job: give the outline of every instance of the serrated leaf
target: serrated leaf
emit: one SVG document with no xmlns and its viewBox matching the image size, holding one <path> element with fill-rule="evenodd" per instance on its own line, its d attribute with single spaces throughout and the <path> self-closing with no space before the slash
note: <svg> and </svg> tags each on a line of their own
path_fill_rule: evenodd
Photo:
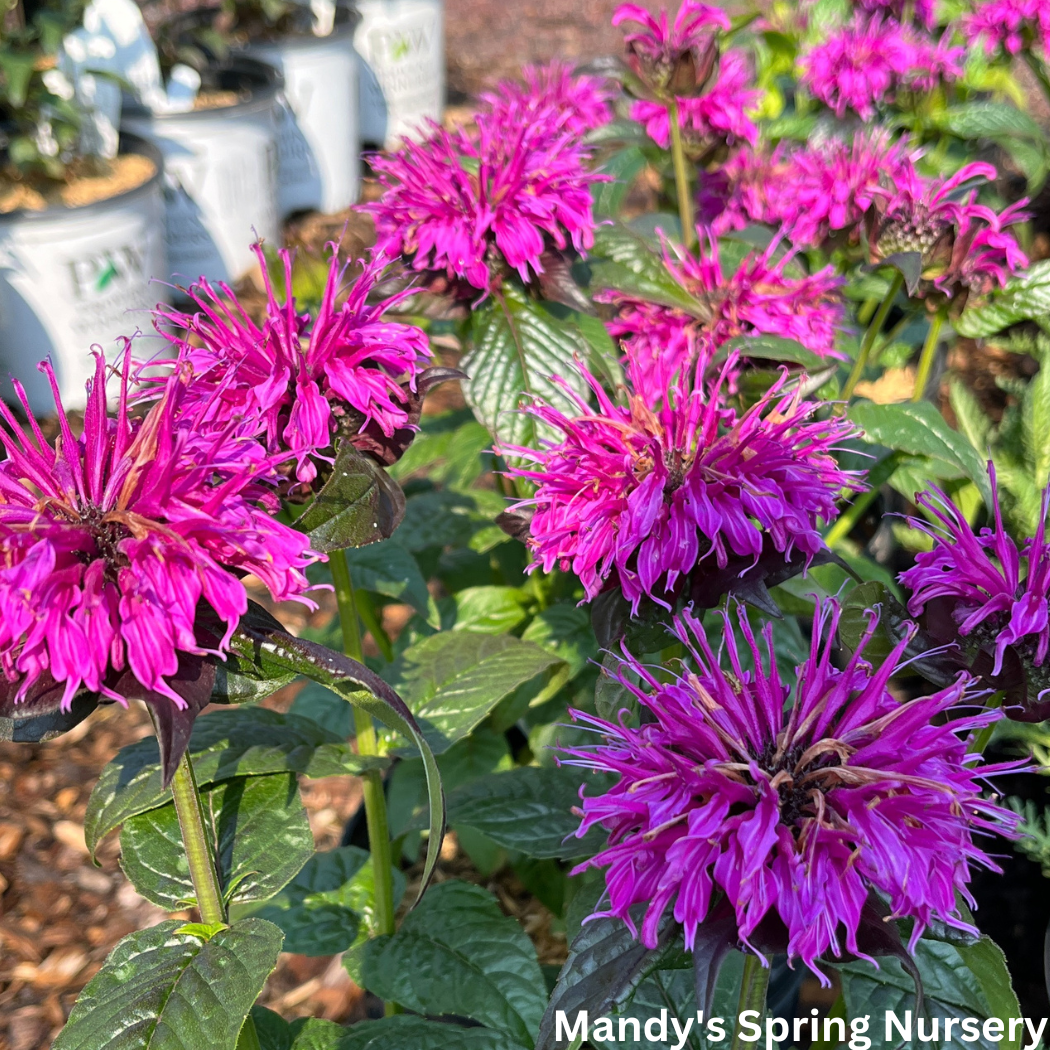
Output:
<svg viewBox="0 0 1050 1050">
<path fill-rule="evenodd" d="M 342 737 L 296 714 L 283 714 L 256 706 L 215 711 L 196 720 L 189 746 L 199 787 L 240 776 L 254 776 L 289 771 L 313 777 L 358 774 L 368 769 L 386 767 L 388 760 L 358 756 Z M 89 799 L 85 819 L 86 843 L 92 854 L 103 836 L 131 817 L 170 802 L 172 792 L 162 786 L 156 740 L 148 738 L 125 747 L 106 765 Z"/>
<path fill-rule="evenodd" d="M 240 902 L 265 900 L 275 895 L 292 879 L 314 852 L 313 837 L 293 773 L 225 780 L 201 792 L 206 828 L 214 836 L 216 865 L 223 894 L 229 900 Z M 140 895 L 171 912 L 196 900 L 174 803 L 126 819 L 121 832 L 121 867 Z"/>
<path fill-rule="evenodd" d="M 861 400 L 849 409 L 850 418 L 862 428 L 868 440 L 912 455 L 926 456 L 958 472 L 957 476 L 968 477 L 978 487 L 987 506 L 992 506 L 991 489 L 984 459 L 963 435 L 951 429 L 937 408 L 930 401 L 899 404 L 876 404 Z"/>
<path fill-rule="evenodd" d="M 448 799 L 448 818 L 453 827 L 468 826 L 484 834 L 502 846 L 538 859 L 558 858 L 567 859 L 593 855 L 602 845 L 606 836 L 600 830 L 581 839 L 574 837 L 581 819 L 571 811 L 580 805 L 581 784 L 588 795 L 600 794 L 613 781 L 599 776 L 590 776 L 573 766 L 529 766 L 485 775 L 452 792 Z"/>
<path fill-rule="evenodd" d="M 661 256 L 652 250 L 644 238 L 621 224 L 615 223 L 599 227 L 595 232 L 595 243 L 588 255 L 587 263 L 593 288 L 619 291 L 628 295 L 680 309 L 691 315 L 702 319 L 709 316 L 709 309 L 676 281 L 665 265 Z"/>
<path fill-rule="evenodd" d="M 1044 135 L 1038 124 L 1026 113 L 1014 106 L 1007 103 L 986 100 L 968 102 L 964 105 L 954 106 L 930 116 L 931 123 L 938 129 L 966 139 L 988 138 L 998 140 L 1004 138 L 1016 137 L 1038 140 Z"/>
<path fill-rule="evenodd" d="M 478 1027 L 464 1028 L 456 1025 L 403 1015 L 362 1022 L 343 1030 L 342 1040 L 336 1050 L 522 1050 L 522 1044 L 497 1031 Z M 297 1044 L 292 1050 L 301 1050 Z"/>
<path fill-rule="evenodd" d="M 466 630 L 444 632 L 423 640 L 407 649 L 390 670 L 391 679 L 412 711 L 435 754 L 439 754 L 471 731 L 504 699 L 520 687 L 542 675 L 551 674 L 564 665 L 560 659 L 537 646 L 506 634 L 484 634 Z"/>
<path fill-rule="evenodd" d="M 818 371 L 828 366 L 828 360 L 809 350 L 796 340 L 768 335 L 739 336 L 728 341 L 718 349 L 717 360 L 723 360 L 730 352 L 738 351 L 743 357 L 796 364 L 810 371 Z"/>
<path fill-rule="evenodd" d="M 277 962 L 283 937 L 276 927 L 255 917 L 235 923 L 206 941 L 176 931 L 181 924 L 174 920 L 129 935 L 119 942 L 102 967 L 81 992 L 66 1025 L 53 1044 L 53 1050 L 227 1050 L 234 1050 L 243 1021 Z"/>
<path fill-rule="evenodd" d="M 574 392 L 585 397 L 588 387 L 574 362 L 576 358 L 587 359 L 589 349 L 574 325 L 559 322 L 553 315 L 528 298 L 520 288 L 508 283 L 471 317 L 471 349 L 462 366 L 471 378 L 463 384 L 465 396 L 476 416 L 500 444 L 536 447 L 542 424 L 520 409 L 534 397 L 571 412 L 572 404 L 563 387 L 552 380 L 559 376 Z"/>
<path fill-rule="evenodd" d="M 285 888 L 281 895 L 283 900 L 261 909 L 256 915 L 277 925 L 285 934 L 284 951 L 311 956 L 333 955 L 348 949 L 357 938 L 362 918 L 357 906 L 360 902 L 355 891 L 354 880 L 369 861 L 369 853 L 352 845 L 330 851 L 316 853 Z"/>
<path fill-rule="evenodd" d="M 529 597 L 519 588 L 504 586 L 467 587 L 454 595 L 455 619 L 452 630 L 466 630 L 492 634 L 507 633 L 527 618 Z"/>
<path fill-rule="evenodd" d="M 297 527 L 309 536 L 314 550 L 325 552 L 363 546 L 391 536 L 404 514 L 405 506 L 404 495 L 398 485 L 372 458 L 357 451 L 347 440 L 340 445 L 330 476 L 306 510 L 297 520 Z"/>
<path fill-rule="evenodd" d="M 468 1017 L 530 1048 L 537 1032 L 546 1002 L 546 988 L 532 943 L 519 924 L 502 913 L 494 897 L 481 887 L 457 881 L 435 885 L 394 936 L 374 938 L 365 945 L 362 975 L 366 987 L 381 998 L 423 1015 Z"/>
<path fill-rule="evenodd" d="M 1050 312 L 1050 260 L 1042 260 L 1032 264 L 1026 272 L 1009 280 L 1005 288 L 991 293 L 987 302 L 965 309 L 954 326 L 960 335 L 972 338 L 981 338 L 993 335 L 1018 322 L 1047 316 Z"/>
</svg>

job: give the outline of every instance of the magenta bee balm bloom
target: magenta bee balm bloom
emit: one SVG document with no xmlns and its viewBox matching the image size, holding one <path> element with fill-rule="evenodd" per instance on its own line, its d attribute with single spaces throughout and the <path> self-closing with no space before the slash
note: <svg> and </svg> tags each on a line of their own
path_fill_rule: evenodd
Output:
<svg viewBox="0 0 1050 1050">
<path fill-rule="evenodd" d="M 248 602 L 241 576 L 253 572 L 279 601 L 299 597 L 309 587 L 302 569 L 317 558 L 304 535 L 274 520 L 274 463 L 264 456 L 252 430 L 230 423 L 223 428 L 203 427 L 187 395 L 188 377 L 182 369 L 164 384 L 162 396 L 141 420 L 128 417 L 128 358 L 125 354 L 116 420 L 106 418 L 106 365 L 100 355 L 89 393 L 82 437 L 75 438 L 60 404 L 51 365 L 41 366 L 54 387 L 61 434 L 53 448 L 46 444 L 19 386 L 15 387 L 29 416 L 33 439 L 26 438 L 9 410 L 0 403 L 0 439 L 8 458 L 0 464 L 0 664 L 8 683 L 18 683 L 17 702 L 46 674 L 65 688 L 62 702 L 66 710 L 81 688 L 123 701 L 110 682 L 128 670 L 143 687 L 182 708 L 187 705 L 167 680 L 178 671 L 180 654 L 223 653 Z M 226 626 L 224 638 L 199 641 L 194 626 L 199 603 L 206 603 Z"/>
<path fill-rule="evenodd" d="M 976 6 L 974 10 L 963 19 L 963 29 L 969 42 L 982 44 L 988 55 L 1000 50 L 1012 56 L 1027 48 L 1038 47 L 1045 55 L 1050 56 L 1050 7 L 1045 0 L 990 0 Z"/>
<path fill-rule="evenodd" d="M 971 732 L 1001 717 L 993 710 L 944 720 L 970 698 L 966 676 L 938 692 L 902 703 L 888 692 L 887 683 L 902 661 L 907 638 L 875 670 L 862 656 L 874 624 L 856 653 L 841 664 L 831 658 L 840 609 L 830 600 L 817 610 L 809 656 L 799 667 L 793 688 L 779 680 L 770 624 L 756 641 L 744 610 L 738 607 L 739 643 L 730 614 L 722 613 L 721 652 L 713 651 L 699 621 L 686 612 L 673 627 L 694 666 L 668 682 L 628 653 L 616 677 L 653 718 L 637 728 L 577 712 L 573 717 L 602 736 L 601 743 L 565 750 L 569 763 L 620 777 L 608 793 L 582 799 L 581 837 L 595 825 L 609 831 L 608 847 L 576 869 L 606 868 L 607 897 L 601 914 L 620 917 L 634 930 L 632 906 L 647 904 L 639 940 L 655 948 L 661 918 L 670 906 L 691 950 L 701 924 L 715 915 L 734 919 L 738 944 L 756 954 L 785 950 L 829 985 L 819 960 L 849 954 L 868 959 L 865 927 L 887 928 L 870 902 L 875 893 L 885 898 L 892 916 L 913 919 L 911 949 L 933 920 L 976 934 L 956 913 L 956 893 L 967 899 L 970 865 L 1000 870 L 973 839 L 983 832 L 1013 830 L 1016 816 L 982 797 L 984 777 L 1019 766 L 975 768 L 968 744 Z"/>
<path fill-rule="evenodd" d="M 409 405 L 417 374 L 430 359 L 428 336 L 416 326 L 385 321 L 382 316 L 411 293 L 411 289 L 372 304 L 367 301 L 384 274 L 385 260 L 380 254 L 365 264 L 341 307 L 336 302 L 347 267 L 333 253 L 324 295 L 316 317 L 298 313 L 290 293 L 284 303 L 279 302 L 268 274 L 261 248 L 257 249 L 266 283 L 267 311 L 261 326 L 251 320 L 226 285 L 221 285 L 222 297 L 203 279 L 188 290 L 198 312 L 191 314 L 160 307 L 157 318 L 182 334 L 168 335 L 194 374 L 188 397 L 210 406 L 217 419 L 260 419 L 264 442 L 272 454 L 288 453 L 297 460 L 297 480 L 310 483 L 317 475 L 317 463 L 341 431 L 352 438 L 366 427 L 375 427 L 387 438 L 410 424 Z M 282 249 L 286 289 L 291 289 L 292 254 Z"/>
<path fill-rule="evenodd" d="M 940 82 L 949 82 L 962 76 L 963 49 L 949 47 L 947 35 L 935 44 L 914 29 L 875 15 L 869 17 L 857 16 L 851 24 L 835 32 L 801 57 L 801 80 L 814 95 L 835 111 L 841 119 L 850 108 L 865 120 L 872 119 L 879 105 L 892 101 L 899 90 L 929 91 Z"/>
<path fill-rule="evenodd" d="M 386 192 L 378 202 L 360 206 L 375 216 L 379 250 L 392 257 L 405 254 L 413 270 L 438 272 L 486 292 L 499 284 L 502 269 L 515 270 L 524 282 L 544 271 L 542 256 L 549 249 L 586 251 L 593 243 L 594 224 L 590 187 L 605 178 L 586 169 L 587 152 L 575 135 L 561 128 L 561 116 L 549 106 L 527 121 L 506 110 L 478 113 L 476 137 L 461 129 L 451 133 L 435 126 L 426 141 L 406 144 L 398 154 L 376 157 L 372 163 Z"/>
<path fill-rule="evenodd" d="M 632 374 L 639 394 L 659 399 L 677 373 L 691 369 L 698 362 L 705 363 L 716 349 L 734 337 L 750 335 L 773 335 L 797 341 L 820 357 L 841 358 L 834 345 L 836 333 L 843 321 L 844 309 L 839 290 L 843 283 L 831 266 L 805 277 L 787 276 L 792 254 L 778 254 L 776 241 L 763 252 L 749 253 L 730 277 L 723 275 L 715 239 L 699 228 L 699 245 L 695 256 L 678 246 L 664 245 L 665 266 L 679 284 L 710 310 L 710 318 L 696 318 L 677 308 L 650 303 L 618 293 L 605 293 L 598 298 L 619 306 L 618 316 L 609 324 L 610 332 L 621 340 L 632 365 Z"/>
<path fill-rule="evenodd" d="M 787 377 L 782 377 L 755 406 L 739 417 L 719 401 L 720 384 L 709 394 L 687 374 L 664 392 L 663 404 L 628 389 L 626 405 L 613 402 L 594 378 L 581 368 L 598 401 L 598 412 L 565 385 L 565 393 L 577 406 L 570 416 L 541 403 L 526 410 L 563 436 L 542 449 L 508 448 L 503 451 L 537 465 L 510 471 L 536 484 L 536 495 L 520 505 L 534 509 L 530 527 L 534 567 L 570 569 L 579 576 L 589 601 L 609 584 L 618 583 L 635 610 L 645 594 L 665 605 L 679 582 L 708 557 L 724 568 L 731 556 L 757 559 L 768 545 L 788 559 L 796 548 L 810 559 L 823 546 L 817 523 L 834 519 L 841 490 L 857 487 L 854 475 L 839 469 L 830 450 L 855 431 L 841 419 L 812 420 L 819 405 L 779 394 Z M 722 382 L 737 363 L 731 359 L 723 370 Z"/>
<path fill-rule="evenodd" d="M 959 636 L 994 654 L 993 676 L 1000 673 L 1007 650 L 1012 647 L 1033 667 L 1042 668 L 1050 648 L 1050 620 L 1047 613 L 1050 590 L 1050 547 L 1045 533 L 1050 489 L 1044 490 L 1037 535 L 1020 546 L 1005 532 L 996 487 L 995 470 L 989 467 L 994 496 L 994 528 L 975 533 L 944 492 L 936 488 L 918 495 L 915 501 L 935 517 L 937 526 L 915 518 L 908 523 L 933 538 L 933 550 L 917 554 L 914 567 L 902 573 L 899 580 L 913 592 L 907 607 L 912 616 L 920 614 L 932 601 L 948 598 Z"/>
<path fill-rule="evenodd" d="M 545 65 L 526 65 L 522 71 L 524 85 L 508 80 L 501 81 L 494 92 L 480 94 L 480 100 L 494 113 L 505 114 L 521 121 L 549 121 L 554 129 L 562 129 L 580 138 L 589 132 L 610 122 L 613 115 L 610 103 L 615 95 L 608 81 L 596 76 L 574 74 L 571 65 L 555 60 Z M 554 112 L 554 120 L 550 120 L 550 110 Z"/>
</svg>

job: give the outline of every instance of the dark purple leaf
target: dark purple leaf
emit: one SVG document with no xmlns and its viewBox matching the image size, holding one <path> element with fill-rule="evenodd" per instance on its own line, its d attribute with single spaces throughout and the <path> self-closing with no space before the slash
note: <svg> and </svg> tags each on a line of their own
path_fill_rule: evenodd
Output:
<svg viewBox="0 0 1050 1050">
<path fill-rule="evenodd" d="M 572 274 L 572 265 L 565 255 L 552 249 L 548 249 L 541 256 L 542 271 L 538 274 L 538 281 L 541 294 L 546 300 L 563 305 L 579 312 L 596 316 L 597 310 L 593 302 L 580 288 Z"/>
<path fill-rule="evenodd" d="M 524 508 L 511 511 L 505 511 L 496 516 L 495 522 L 504 532 L 513 538 L 525 543 L 529 539 L 531 522 L 535 512 L 528 508 Z"/>
<path fill-rule="evenodd" d="M 697 931 L 693 952 L 696 1001 L 698 1008 L 704 1011 L 705 1016 L 712 1016 L 715 992 L 722 964 L 729 953 L 737 945 L 737 926 L 734 914 L 725 899 L 709 913 L 707 918 Z"/>
</svg>

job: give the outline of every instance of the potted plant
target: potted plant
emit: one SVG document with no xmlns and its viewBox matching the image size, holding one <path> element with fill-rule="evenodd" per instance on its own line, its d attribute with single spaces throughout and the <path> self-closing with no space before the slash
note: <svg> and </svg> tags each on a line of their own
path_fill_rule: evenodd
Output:
<svg viewBox="0 0 1050 1050">
<path fill-rule="evenodd" d="M 283 216 L 306 210 L 338 212 L 356 202 L 360 189 L 360 137 L 358 131 L 358 57 L 352 45 L 358 15 L 350 6 L 330 2 L 305 4 L 289 0 L 224 0 L 221 6 L 205 8 L 171 22 L 161 28 L 159 44 L 164 57 L 200 68 L 239 52 L 273 65 L 284 77 L 284 93 L 278 137 L 279 208 Z"/>
<path fill-rule="evenodd" d="M 96 343 L 111 350 L 117 337 L 135 327 L 136 312 L 145 312 L 159 296 L 149 280 L 166 272 L 162 232 L 161 159 L 147 143 L 126 135 L 118 141 L 113 122 L 97 109 L 97 83 L 73 69 L 62 49 L 64 39 L 78 28 L 86 6 L 81 1 L 61 4 L 47 0 L 0 1 L 0 287 L 0 368 L 21 380 L 34 407 L 50 401 L 49 387 L 34 365 L 42 358 L 51 356 L 63 399 L 74 406 L 83 399 L 84 381 L 92 370 L 91 346 Z"/>
</svg>

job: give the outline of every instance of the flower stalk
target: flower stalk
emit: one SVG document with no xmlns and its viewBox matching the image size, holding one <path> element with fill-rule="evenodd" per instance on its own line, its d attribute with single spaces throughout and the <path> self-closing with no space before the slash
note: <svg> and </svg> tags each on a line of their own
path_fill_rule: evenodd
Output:
<svg viewBox="0 0 1050 1050">
<path fill-rule="evenodd" d="M 679 118 L 678 103 L 673 97 L 667 104 L 671 141 L 671 149 L 680 221 L 682 228 L 682 243 L 688 250 L 695 245 L 695 223 L 693 205 Z"/>
<path fill-rule="evenodd" d="M 227 918 L 217 872 L 211 838 L 205 827 L 203 811 L 190 757 L 187 750 L 178 763 L 171 786 L 176 811 L 201 921 L 207 925 L 226 923 Z"/>
<path fill-rule="evenodd" d="M 364 801 L 375 886 L 375 922 L 377 934 L 383 935 L 395 933 L 395 912 L 393 896 L 393 863 L 382 774 L 377 770 L 369 770 L 363 774 Z M 334 580 L 336 597 L 343 631 L 344 653 L 356 661 L 362 662 L 361 634 L 350 571 L 345 551 L 334 552 L 330 564 Z M 363 756 L 379 755 L 377 736 L 371 714 L 355 706 L 354 717 L 358 753 Z"/>
<path fill-rule="evenodd" d="M 897 295 L 903 285 L 904 277 L 898 270 L 892 280 L 888 291 L 866 330 L 859 353 L 842 394 L 843 411 L 864 371 L 873 345 L 881 330 Z"/>
<path fill-rule="evenodd" d="M 944 321 L 944 310 L 938 310 L 931 319 L 928 333 L 922 349 L 916 375 L 911 401 L 918 402 L 922 400 L 928 383 L 936 353 L 940 335 Z"/>
<path fill-rule="evenodd" d="M 761 1016 L 765 1013 L 767 994 L 770 975 L 770 968 L 759 956 L 749 953 L 745 957 L 737 1015 L 738 1023 L 735 1027 L 732 1044 L 732 1050 L 743 1050 L 739 1018 L 744 1011 L 757 1011 Z"/>
</svg>

